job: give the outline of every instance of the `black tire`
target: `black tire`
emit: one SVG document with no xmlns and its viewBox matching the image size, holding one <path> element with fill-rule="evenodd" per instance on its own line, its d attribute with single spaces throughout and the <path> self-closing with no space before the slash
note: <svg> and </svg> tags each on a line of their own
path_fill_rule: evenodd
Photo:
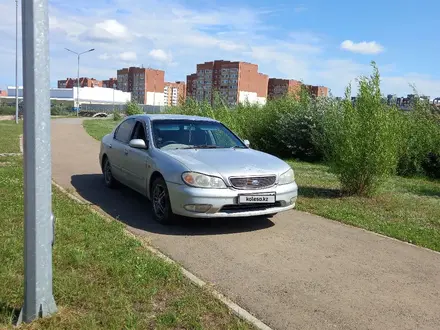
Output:
<svg viewBox="0 0 440 330">
<path fill-rule="evenodd" d="M 161 177 L 155 179 L 152 185 L 151 194 L 151 201 L 153 209 L 153 214 L 156 221 L 162 224 L 172 224 L 176 218 L 172 211 L 171 204 L 167 187 L 165 180 Z"/>
<path fill-rule="evenodd" d="M 107 187 L 112 189 L 116 188 L 118 183 L 116 179 L 114 178 L 112 174 L 110 161 L 109 161 L 107 157 L 106 157 L 104 161 L 103 168 L 104 182 Z"/>
</svg>

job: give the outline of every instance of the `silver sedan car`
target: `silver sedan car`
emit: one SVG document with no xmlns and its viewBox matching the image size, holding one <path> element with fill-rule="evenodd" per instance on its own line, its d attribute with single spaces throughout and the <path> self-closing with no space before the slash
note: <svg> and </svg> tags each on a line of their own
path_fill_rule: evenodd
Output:
<svg viewBox="0 0 440 330">
<path fill-rule="evenodd" d="M 127 117 L 109 134 L 102 138 L 99 158 L 106 186 L 113 188 L 120 183 L 137 191 L 151 200 L 156 220 L 162 223 L 170 223 L 176 215 L 201 218 L 226 217 L 239 217 L 271 215 L 294 208 L 296 202 L 298 189 L 293 170 L 287 163 L 276 157 L 250 148 L 247 140 L 242 141 L 233 132 L 220 122 L 209 118 L 192 116 L 156 114 L 158 115 L 136 115 Z"/>
</svg>

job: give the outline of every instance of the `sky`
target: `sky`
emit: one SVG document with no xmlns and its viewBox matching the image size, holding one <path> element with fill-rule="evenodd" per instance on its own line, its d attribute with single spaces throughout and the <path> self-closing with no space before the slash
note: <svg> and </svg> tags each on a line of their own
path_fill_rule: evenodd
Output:
<svg viewBox="0 0 440 330">
<path fill-rule="evenodd" d="M 116 77 L 116 69 L 131 66 L 143 66 L 164 70 L 166 81 L 186 80 L 186 75 L 196 72 L 196 64 L 214 60 L 246 61 L 259 65 L 259 71 L 275 78 L 286 78 L 300 80 L 307 84 L 328 86 L 333 96 L 343 96 L 345 88 L 351 83 L 356 92 L 356 77 L 371 74 L 371 60 L 377 63 L 381 76 L 383 93 L 404 96 L 416 89 L 419 94 L 440 97 L 440 45 L 438 38 L 440 0 L 372 0 L 368 1 L 288 0 L 166 0 L 79 0 L 73 1 L 49 0 L 50 75 L 52 87 L 56 87 L 57 80 L 76 76 L 76 56 L 64 48 L 80 52 L 94 47 L 94 51 L 81 56 L 80 75 L 100 79 Z M 15 85 L 15 0 L 0 0 L 0 89 Z M 21 38 L 19 38 L 19 85 L 22 85 L 21 56 Z M 21 18 L 19 18 L 19 37 L 21 35 Z"/>
</svg>

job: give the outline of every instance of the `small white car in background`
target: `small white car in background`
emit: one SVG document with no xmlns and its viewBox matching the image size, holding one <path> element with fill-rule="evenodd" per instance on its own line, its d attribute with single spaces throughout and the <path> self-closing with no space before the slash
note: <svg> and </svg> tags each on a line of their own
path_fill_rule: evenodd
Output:
<svg viewBox="0 0 440 330">
<path fill-rule="evenodd" d="M 106 185 L 112 188 L 121 183 L 139 192 L 151 200 L 156 220 L 162 223 L 169 223 L 176 215 L 201 218 L 224 217 L 239 217 L 271 215 L 294 208 L 296 202 L 298 189 L 293 170 L 287 163 L 276 157 L 250 148 L 247 140 L 243 141 L 224 125 L 213 119 L 193 116 L 156 114 L 158 115 L 138 115 L 126 117 L 113 131 L 102 138 L 99 158 Z"/>
</svg>

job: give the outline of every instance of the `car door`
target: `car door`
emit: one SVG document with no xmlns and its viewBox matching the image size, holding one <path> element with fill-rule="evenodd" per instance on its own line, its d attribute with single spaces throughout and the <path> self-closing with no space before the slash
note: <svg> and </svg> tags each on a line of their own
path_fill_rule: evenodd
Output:
<svg viewBox="0 0 440 330">
<path fill-rule="evenodd" d="M 115 131 L 112 142 L 109 146 L 108 155 L 110 162 L 112 166 L 112 173 L 117 180 L 124 184 L 128 185 L 128 180 L 125 167 L 124 169 L 127 150 L 130 139 L 135 123 L 136 122 L 134 118 L 129 118 L 121 123 Z"/>
<path fill-rule="evenodd" d="M 147 124 L 142 120 L 137 120 L 134 127 L 131 137 L 131 139 L 140 139 L 144 140 L 147 147 L 147 149 L 139 149 L 128 146 L 127 151 L 125 155 L 126 157 L 124 165 L 129 183 L 129 186 L 143 194 L 146 194 L 147 184 L 147 179 L 150 174 L 151 166 L 151 159 L 149 149 L 150 142 L 148 138 Z"/>
</svg>

